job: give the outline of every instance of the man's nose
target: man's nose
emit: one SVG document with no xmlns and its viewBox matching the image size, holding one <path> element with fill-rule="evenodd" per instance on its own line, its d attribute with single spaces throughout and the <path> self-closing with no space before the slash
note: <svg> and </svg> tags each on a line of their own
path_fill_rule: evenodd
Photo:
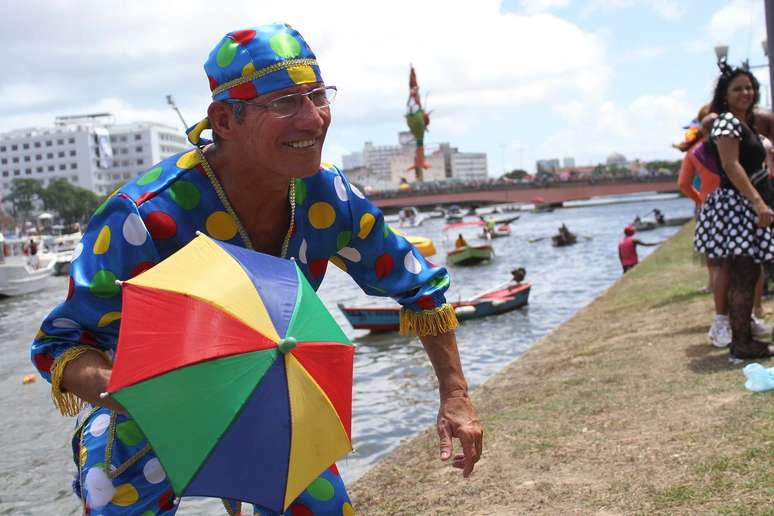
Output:
<svg viewBox="0 0 774 516">
<path fill-rule="evenodd" d="M 323 126 L 325 122 L 323 109 L 324 111 L 328 107 L 320 108 L 314 104 L 308 96 L 303 96 L 301 100 L 301 104 L 295 117 L 298 125 L 304 128 L 310 128 L 317 129 Z"/>
</svg>

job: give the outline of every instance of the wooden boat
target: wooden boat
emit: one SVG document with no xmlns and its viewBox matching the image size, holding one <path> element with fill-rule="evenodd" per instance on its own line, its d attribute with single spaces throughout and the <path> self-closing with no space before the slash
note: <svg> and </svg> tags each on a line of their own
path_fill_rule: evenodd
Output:
<svg viewBox="0 0 774 516">
<path fill-rule="evenodd" d="M 504 224 L 506 225 L 511 223 L 519 219 L 521 215 L 514 215 L 516 216 L 500 217 L 501 218 L 494 217 L 493 219 L 495 223 L 495 224 L 500 225 Z"/>
<path fill-rule="evenodd" d="M 577 242 L 577 235 L 571 234 L 569 238 L 564 238 L 560 235 L 555 235 L 551 237 L 553 246 L 558 247 L 573 245 Z"/>
<path fill-rule="evenodd" d="M 483 294 L 467 301 L 451 302 L 459 320 L 467 320 L 505 313 L 527 305 L 531 288 L 529 283 L 512 284 L 504 288 Z M 348 307 L 338 303 L 338 306 L 354 329 L 369 330 L 373 332 L 387 332 L 399 330 L 399 321 L 400 307 Z"/>
<path fill-rule="evenodd" d="M 447 263 L 454 265 L 464 266 L 477 264 L 486 261 L 492 260 L 494 256 L 494 248 L 489 245 L 481 245 L 479 246 L 466 246 L 453 249 L 447 253 Z"/>
<path fill-rule="evenodd" d="M 639 220 L 640 221 L 635 220 L 632 224 L 636 231 L 646 231 L 653 230 L 660 227 L 675 226 L 682 226 L 693 218 L 691 217 L 677 217 L 673 218 L 664 219 L 663 223 L 659 223 L 653 219 Z"/>
<path fill-rule="evenodd" d="M 423 256 L 428 257 L 432 256 L 436 254 L 436 249 L 434 244 L 432 240 L 428 238 L 419 236 L 404 236 Z"/>
</svg>

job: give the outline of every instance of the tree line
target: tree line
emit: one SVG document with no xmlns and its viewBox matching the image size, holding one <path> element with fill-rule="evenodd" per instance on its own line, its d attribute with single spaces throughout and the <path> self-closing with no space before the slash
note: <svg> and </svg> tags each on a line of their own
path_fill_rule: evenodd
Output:
<svg viewBox="0 0 774 516">
<path fill-rule="evenodd" d="M 44 210 L 56 212 L 66 226 L 87 220 L 100 204 L 100 198 L 90 190 L 74 185 L 65 179 L 59 178 L 50 181 L 45 188 L 40 182 L 34 179 L 15 179 L 11 184 L 10 193 L 2 200 L 11 206 L 11 215 L 18 220 L 26 220 L 39 202 Z"/>
</svg>

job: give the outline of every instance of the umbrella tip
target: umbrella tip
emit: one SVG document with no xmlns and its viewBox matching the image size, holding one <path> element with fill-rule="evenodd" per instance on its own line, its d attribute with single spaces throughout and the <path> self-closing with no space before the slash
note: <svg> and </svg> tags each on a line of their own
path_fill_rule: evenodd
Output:
<svg viewBox="0 0 774 516">
<path fill-rule="evenodd" d="M 292 350 L 297 344 L 297 340 L 292 337 L 288 337 L 281 339 L 278 343 L 278 347 L 280 351 L 284 354 L 286 354 Z"/>
<path fill-rule="evenodd" d="M 109 397 L 110 395 L 110 393 L 108 392 L 101 392 L 99 395 L 100 399 L 105 399 Z"/>
<path fill-rule="evenodd" d="M 196 229 L 195 234 L 198 236 L 204 235 L 203 234 L 201 231 L 197 230 Z"/>
<path fill-rule="evenodd" d="M 120 287 L 121 286 L 123 285 L 124 281 L 119 280 L 115 280 L 115 284 Z"/>
</svg>

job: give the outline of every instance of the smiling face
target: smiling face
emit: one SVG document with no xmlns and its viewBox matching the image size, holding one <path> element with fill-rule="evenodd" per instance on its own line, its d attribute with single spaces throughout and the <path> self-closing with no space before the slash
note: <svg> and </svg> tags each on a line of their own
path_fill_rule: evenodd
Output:
<svg viewBox="0 0 774 516">
<path fill-rule="evenodd" d="M 744 74 L 740 74 L 729 83 L 726 94 L 726 100 L 729 110 L 738 114 L 745 114 L 752 107 L 756 94 L 753 83 L 748 75 Z"/>
<path fill-rule="evenodd" d="M 252 105 L 251 103 L 265 105 L 280 97 L 295 93 L 306 93 L 322 85 L 319 83 L 296 86 L 276 91 L 257 97 L 244 104 L 244 121 L 235 128 L 232 141 L 239 150 L 244 160 L 262 173 L 286 179 L 293 177 L 307 177 L 317 172 L 320 165 L 323 145 L 331 119 L 330 107 L 317 108 L 308 97 L 302 97 L 299 110 L 295 115 L 284 118 L 276 118 L 269 109 Z"/>
</svg>

